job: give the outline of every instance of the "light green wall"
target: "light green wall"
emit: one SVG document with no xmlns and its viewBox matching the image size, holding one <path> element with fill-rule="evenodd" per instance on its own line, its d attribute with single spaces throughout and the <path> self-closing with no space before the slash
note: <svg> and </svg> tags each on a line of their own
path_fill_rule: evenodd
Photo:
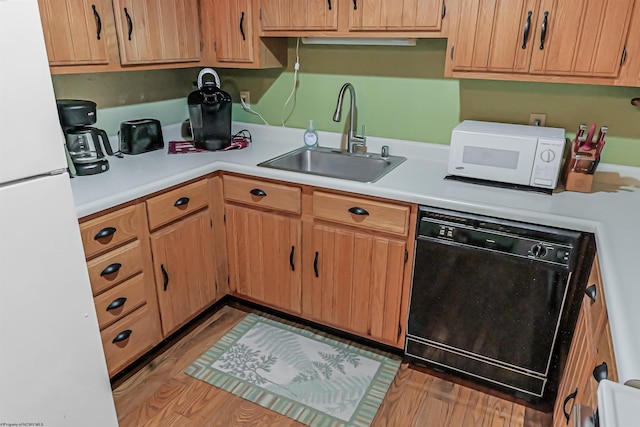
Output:
<svg viewBox="0 0 640 427">
<path fill-rule="evenodd" d="M 294 110 L 282 108 L 292 89 L 296 39 L 289 39 L 289 66 L 285 69 L 258 70 L 218 69 L 223 87 L 237 102 L 240 90 L 250 90 L 252 106 L 272 125 L 281 125 L 282 117 L 290 114 L 287 126 L 305 129 L 310 118 L 319 130 L 344 131 L 347 118 L 348 94 L 341 124 L 331 120 L 341 85 L 349 81 L 356 87 L 359 124 L 366 124 L 366 135 L 448 144 L 452 127 L 466 119 L 528 123 L 529 113 L 547 113 L 547 126 L 563 127 L 571 135 L 580 123 L 607 125 L 610 129 L 603 155 L 603 162 L 640 167 L 640 109 L 631 106 L 629 100 L 640 95 L 640 88 L 517 82 L 444 79 L 443 74 L 447 41 L 438 39 L 419 40 L 416 47 L 360 46 L 314 46 L 299 44 L 300 69 Z M 57 98 L 70 97 L 95 100 L 99 105 L 98 119 L 110 134 L 116 130 L 121 120 L 154 116 L 166 124 L 186 119 L 185 98 L 192 89 L 199 69 L 192 69 L 54 76 L 54 86 Z M 260 123 L 259 118 L 244 111 L 234 103 L 233 120 Z"/>
</svg>

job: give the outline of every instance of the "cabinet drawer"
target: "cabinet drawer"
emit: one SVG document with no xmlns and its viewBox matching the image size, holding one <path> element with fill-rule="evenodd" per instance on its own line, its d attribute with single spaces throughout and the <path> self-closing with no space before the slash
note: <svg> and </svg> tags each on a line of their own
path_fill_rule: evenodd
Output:
<svg viewBox="0 0 640 427">
<path fill-rule="evenodd" d="M 181 187 L 152 198 L 146 201 L 149 224 L 149 228 L 152 230 L 169 223 L 177 219 L 208 206 L 208 180 L 202 180 L 191 184 Z"/>
<path fill-rule="evenodd" d="M 355 197 L 332 194 L 316 191 L 313 195 L 313 214 L 317 218 L 369 229 L 389 232 L 398 234 L 407 235 L 408 229 L 410 208 L 406 206 L 401 206 L 388 203 L 368 200 Z"/>
<path fill-rule="evenodd" d="M 137 239 L 143 226 L 140 210 L 144 209 L 144 205 L 137 205 L 121 209 L 117 211 L 80 224 L 80 229 L 86 257 L 89 258 L 124 243 Z"/>
<path fill-rule="evenodd" d="M 292 187 L 258 180 L 229 176 L 224 176 L 223 180 L 225 200 L 233 201 L 251 205 L 293 213 L 300 213 L 301 209 L 301 190 L 296 187 Z"/>
<path fill-rule="evenodd" d="M 122 318 L 146 302 L 144 274 L 140 274 L 102 294 L 94 299 L 100 329 L 104 329 L 105 327 Z"/>
<path fill-rule="evenodd" d="M 137 240 L 94 259 L 87 263 L 92 290 L 94 295 L 96 295 L 120 283 L 141 271 L 143 266 L 142 251 L 140 241 Z"/>
<path fill-rule="evenodd" d="M 101 336 L 109 374 L 111 376 L 118 372 L 127 365 L 145 352 L 149 350 L 158 342 L 158 338 L 153 336 L 154 327 L 151 313 L 148 309 L 146 304 L 102 331 Z"/>
</svg>

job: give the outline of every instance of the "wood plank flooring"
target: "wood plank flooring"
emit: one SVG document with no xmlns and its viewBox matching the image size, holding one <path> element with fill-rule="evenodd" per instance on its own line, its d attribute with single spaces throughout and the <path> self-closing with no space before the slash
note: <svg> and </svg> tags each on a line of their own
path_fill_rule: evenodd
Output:
<svg viewBox="0 0 640 427">
<path fill-rule="evenodd" d="M 120 426 L 284 426 L 302 426 L 302 424 L 191 377 L 184 373 L 185 368 L 195 360 L 242 319 L 247 312 L 228 306 L 224 306 L 168 349 L 114 389 L 113 393 Z M 402 364 L 400 369 L 382 404 L 372 425 L 376 427 L 388 426 L 453 427 L 484 426 L 519 427 L 546 427 L 551 425 L 550 415 L 537 412 L 525 407 L 430 375 Z"/>
</svg>

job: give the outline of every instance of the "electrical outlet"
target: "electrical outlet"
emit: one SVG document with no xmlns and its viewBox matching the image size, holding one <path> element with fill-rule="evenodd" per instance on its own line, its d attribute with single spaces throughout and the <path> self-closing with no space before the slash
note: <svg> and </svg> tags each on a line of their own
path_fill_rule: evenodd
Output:
<svg viewBox="0 0 640 427">
<path fill-rule="evenodd" d="M 542 113 L 531 113 L 530 116 L 529 123 L 530 125 L 545 126 L 546 120 L 546 114 Z"/>
<path fill-rule="evenodd" d="M 240 91 L 240 96 L 241 100 L 243 100 L 245 104 L 249 107 L 251 103 L 250 100 L 250 91 Z"/>
</svg>

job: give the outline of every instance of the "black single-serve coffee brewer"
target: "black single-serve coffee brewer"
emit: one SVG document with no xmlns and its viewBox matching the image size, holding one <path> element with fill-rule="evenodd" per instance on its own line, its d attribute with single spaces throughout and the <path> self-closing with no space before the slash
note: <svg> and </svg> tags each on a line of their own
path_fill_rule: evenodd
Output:
<svg viewBox="0 0 640 427">
<path fill-rule="evenodd" d="M 223 149 L 231 145 L 232 101 L 230 95 L 220 89 L 220 80 L 218 75 L 212 68 L 203 68 L 198 75 L 198 89 L 190 93 L 188 97 L 188 106 L 194 145 L 198 148 L 214 151 Z M 216 80 L 203 82 L 203 77 L 209 73 Z"/>
<path fill-rule="evenodd" d="M 108 155 L 114 155 L 105 130 L 91 127 L 96 121 L 96 103 L 85 100 L 57 99 L 57 106 L 61 125 L 65 135 L 67 151 L 75 169 L 75 174 L 79 176 L 98 174 L 109 170 L 109 164 L 103 152 L 102 146 Z"/>
</svg>

